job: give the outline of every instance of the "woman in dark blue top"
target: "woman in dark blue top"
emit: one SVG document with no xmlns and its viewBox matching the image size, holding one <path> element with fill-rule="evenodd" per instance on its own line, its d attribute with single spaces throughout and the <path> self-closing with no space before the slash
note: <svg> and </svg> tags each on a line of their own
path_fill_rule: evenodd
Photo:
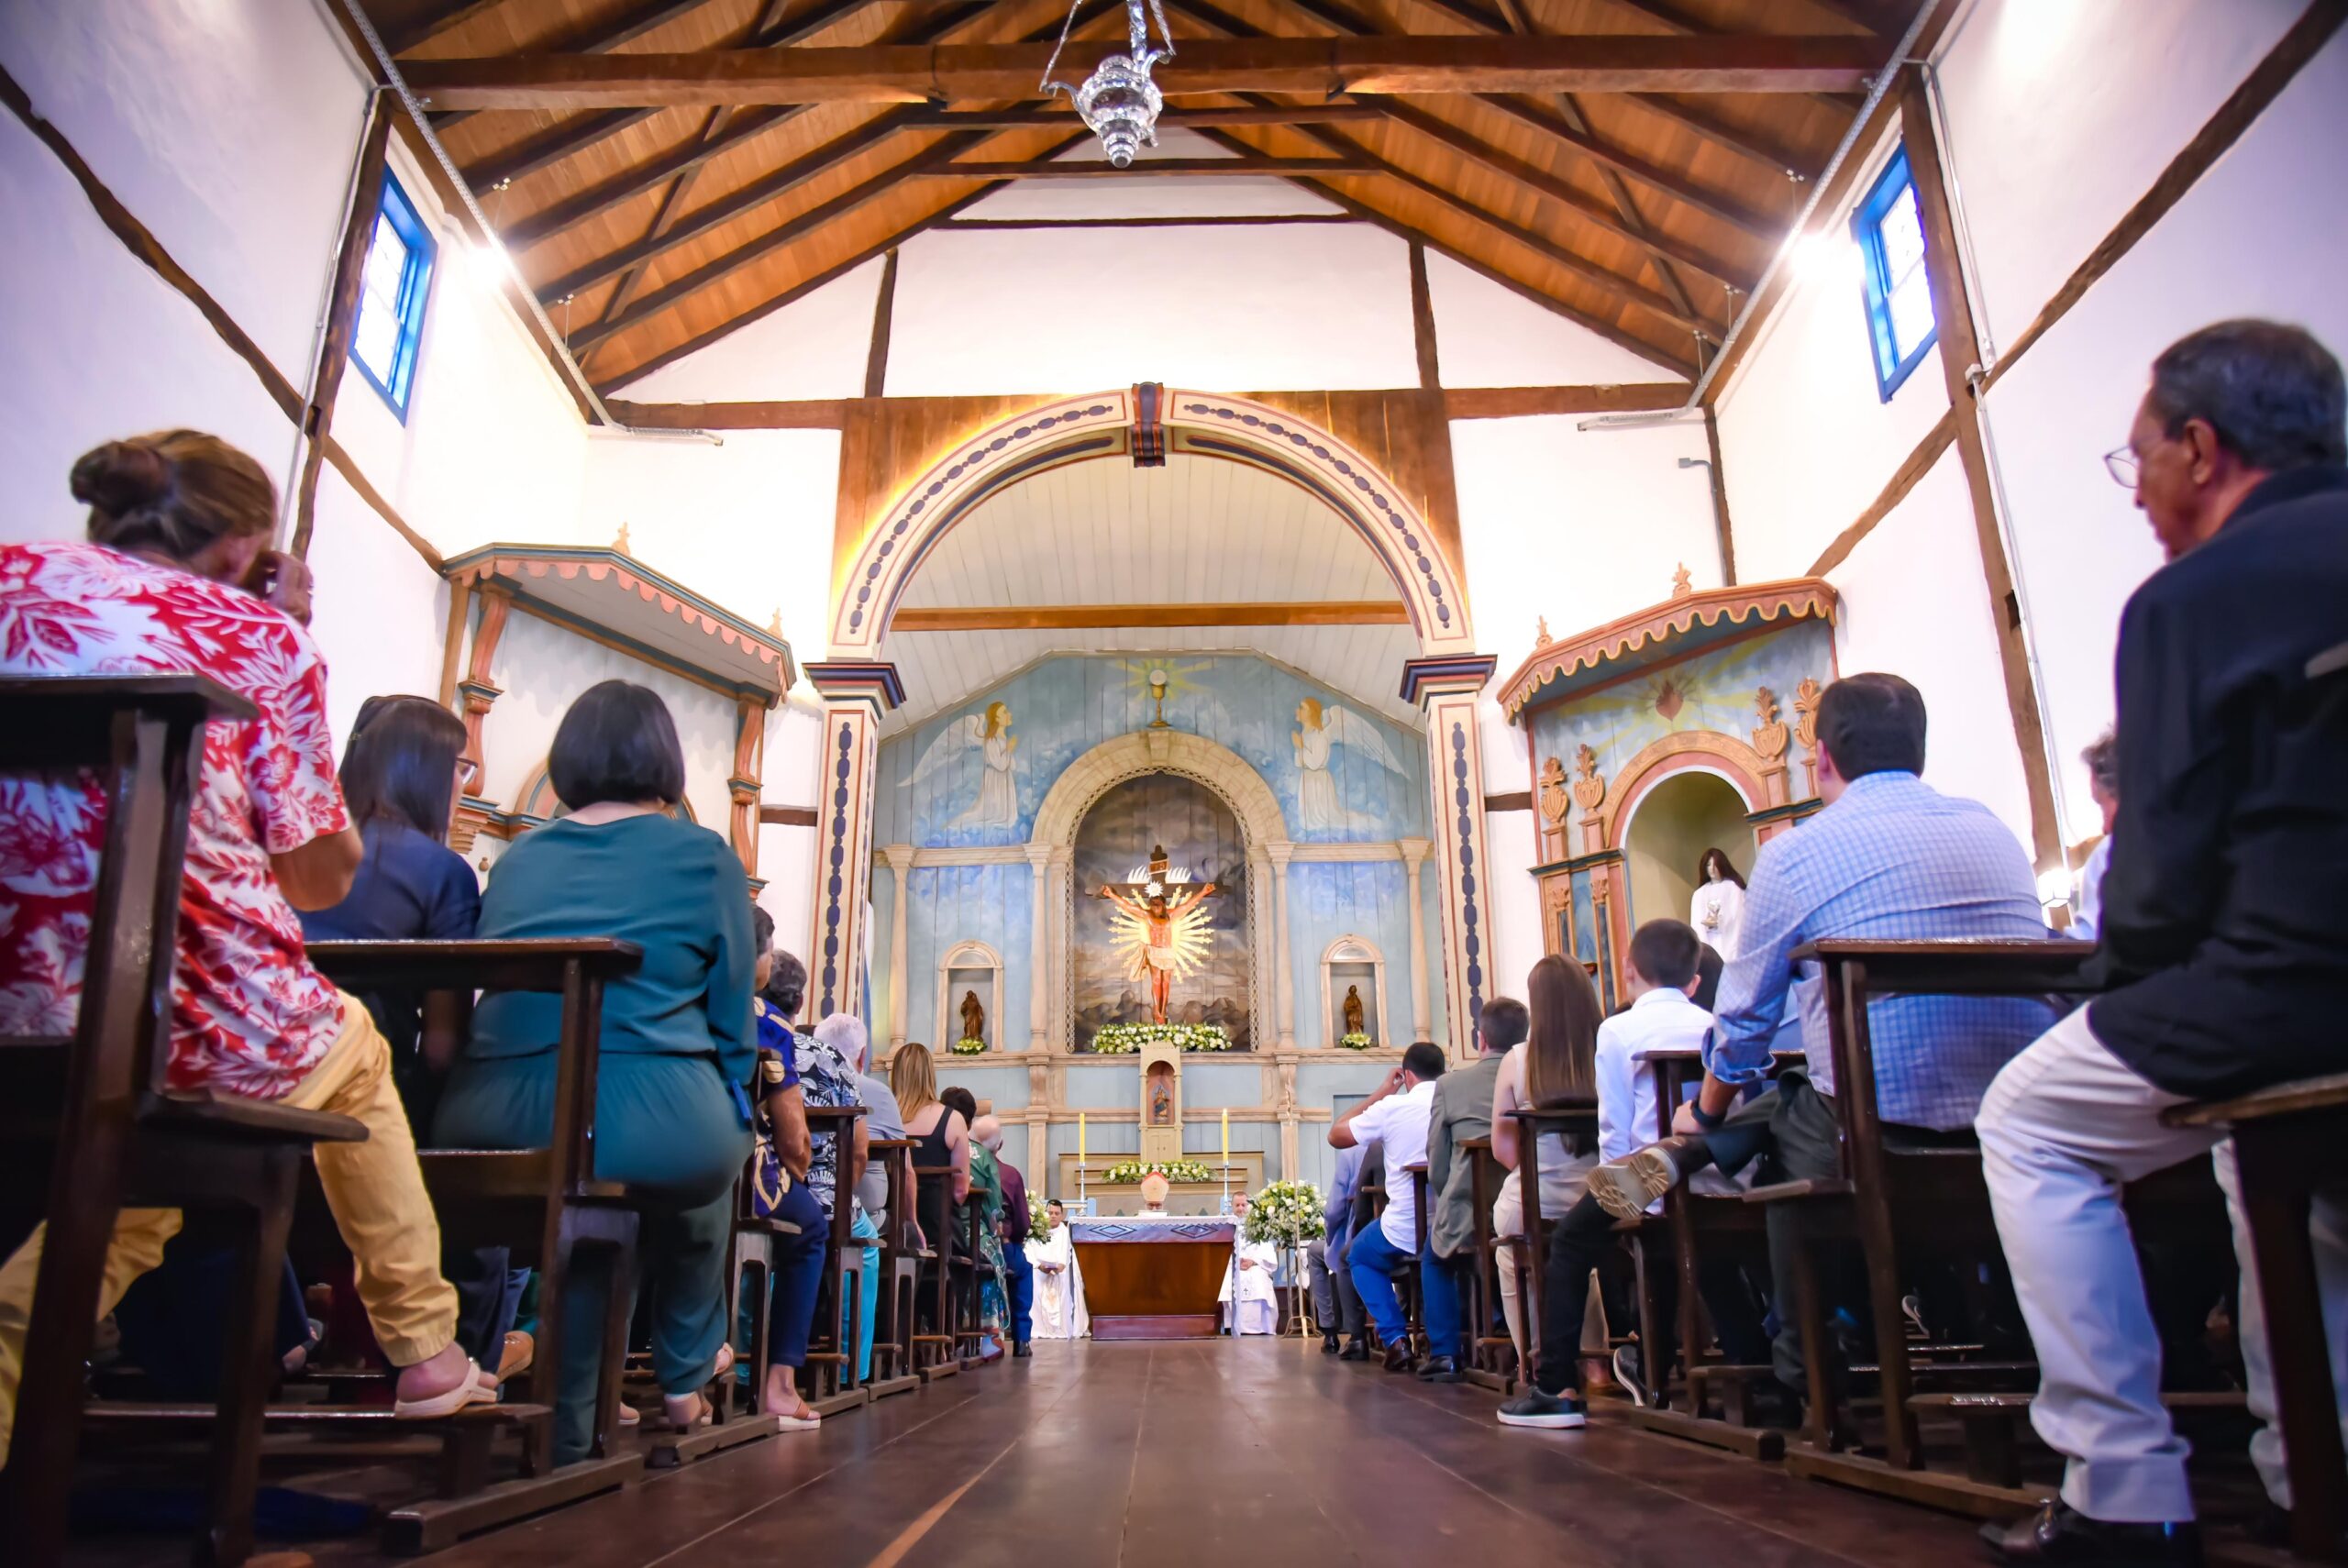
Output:
<svg viewBox="0 0 2348 1568">
<path fill-rule="evenodd" d="M 464 940 L 475 936 L 482 897 L 473 870 L 445 842 L 454 806 L 471 766 L 460 757 L 466 736 L 461 722 L 437 702 L 415 695 L 369 698 L 353 726 L 338 777 L 351 820 L 361 831 L 366 852 L 349 891 L 340 904 L 301 915 L 305 940 Z M 414 996 L 374 993 L 362 998 L 391 1049 L 395 1082 L 415 1128 L 428 1129 L 438 1086 L 459 1044 L 461 1023 L 452 999 L 436 999 L 430 1015 Z"/>
</svg>

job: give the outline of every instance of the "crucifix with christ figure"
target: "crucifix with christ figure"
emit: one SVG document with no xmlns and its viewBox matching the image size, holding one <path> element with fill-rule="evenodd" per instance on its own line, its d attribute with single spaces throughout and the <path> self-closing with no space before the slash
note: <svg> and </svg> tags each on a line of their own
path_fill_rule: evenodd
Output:
<svg viewBox="0 0 2348 1568">
<path fill-rule="evenodd" d="M 1134 872 L 1123 891 L 1114 884 L 1102 884 L 1097 895 L 1113 904 L 1116 949 L 1131 957 L 1130 977 L 1150 983 L 1153 1022 L 1168 1023 L 1171 983 L 1194 974 L 1205 962 L 1210 941 L 1209 923 L 1202 905 L 1219 888 L 1212 882 L 1191 886 L 1188 869 L 1171 867 L 1163 845 L 1154 846 L 1147 866 Z"/>
</svg>

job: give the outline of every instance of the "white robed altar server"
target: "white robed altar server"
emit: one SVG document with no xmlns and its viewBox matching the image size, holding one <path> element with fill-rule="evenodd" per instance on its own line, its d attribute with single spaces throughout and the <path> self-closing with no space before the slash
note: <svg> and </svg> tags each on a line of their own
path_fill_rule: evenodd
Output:
<svg viewBox="0 0 2348 1568">
<path fill-rule="evenodd" d="M 1224 1307 L 1224 1326 L 1235 1334 L 1277 1334 L 1278 1312 L 1274 1277 L 1278 1261 L 1277 1248 L 1271 1242 L 1250 1242 L 1244 1236 L 1248 1200 L 1244 1193 L 1234 1197 L 1234 1215 L 1238 1227 L 1235 1231 L 1233 1258 L 1227 1266 L 1217 1301 Z"/>
<path fill-rule="evenodd" d="M 1090 1337 L 1090 1320 L 1080 1267 L 1062 1205 L 1056 1199 L 1047 1205 L 1049 1229 L 1042 1238 L 1032 1236 L 1024 1245 L 1034 1274 L 1034 1293 L 1031 1318 L 1032 1338 L 1046 1340 L 1065 1340 Z"/>
</svg>

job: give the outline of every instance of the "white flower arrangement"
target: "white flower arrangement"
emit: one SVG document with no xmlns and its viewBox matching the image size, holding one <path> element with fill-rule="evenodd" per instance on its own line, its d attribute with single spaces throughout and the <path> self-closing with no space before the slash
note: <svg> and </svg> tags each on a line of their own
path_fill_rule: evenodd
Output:
<svg viewBox="0 0 2348 1568">
<path fill-rule="evenodd" d="M 1111 1055 L 1136 1054 L 1144 1043 L 1167 1043 L 1182 1051 L 1227 1052 L 1234 1048 L 1228 1032 L 1218 1025 L 1139 1023 L 1105 1025 L 1095 1033 L 1091 1049 L 1093 1054 Z"/>
<path fill-rule="evenodd" d="M 1325 1234 L 1324 1198 L 1316 1185 L 1305 1181 L 1283 1180 L 1273 1182 L 1253 1196 L 1243 1227 L 1244 1239 L 1251 1242 L 1275 1242 L 1293 1248 Z"/>
<path fill-rule="evenodd" d="M 1210 1183 L 1215 1179 L 1213 1170 L 1202 1162 L 1186 1159 L 1145 1162 L 1134 1159 L 1119 1161 L 1109 1167 L 1102 1179 L 1107 1185 L 1124 1185 L 1136 1184 L 1152 1172 L 1165 1176 L 1170 1183 Z"/>
<path fill-rule="evenodd" d="M 964 1037 L 952 1043 L 949 1049 L 952 1054 L 959 1055 L 974 1055 L 985 1053 L 989 1049 L 985 1040 L 973 1037 Z"/>
<path fill-rule="evenodd" d="M 1350 1032 L 1341 1035 L 1336 1043 L 1339 1047 L 1349 1050 L 1363 1051 L 1374 1048 L 1376 1043 L 1370 1035 L 1364 1032 Z"/>
<path fill-rule="evenodd" d="M 1039 1239 L 1048 1236 L 1050 1227 L 1047 1207 L 1047 1199 L 1039 1192 L 1030 1192 L 1027 1200 L 1029 1218 L 1030 1233 Z"/>
</svg>

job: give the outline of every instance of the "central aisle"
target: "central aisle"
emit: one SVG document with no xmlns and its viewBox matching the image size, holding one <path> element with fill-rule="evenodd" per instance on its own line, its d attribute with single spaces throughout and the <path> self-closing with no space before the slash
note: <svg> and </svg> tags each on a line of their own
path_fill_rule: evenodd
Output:
<svg viewBox="0 0 2348 1568">
<path fill-rule="evenodd" d="M 1563 1562 L 1627 1568 L 1940 1567 L 1977 1561 L 1969 1524 L 1786 1477 L 1746 1462 L 1611 1426 L 1571 1433 L 1503 1433 L 1492 1420 L 1493 1397 L 1474 1388 L 1430 1386 L 1326 1357 L 1293 1341 L 1213 1341 L 1148 1344 L 1039 1343 L 1033 1360 L 997 1365 L 838 1419 L 820 1434 L 764 1441 L 434 1557 L 435 1567 L 531 1562 L 577 1568 L 640 1568 L 660 1562 L 847 1568 L 1273 1568 L 1274 1564 L 1351 1563 L 1368 1568 L 1533 1568 Z"/>
</svg>

